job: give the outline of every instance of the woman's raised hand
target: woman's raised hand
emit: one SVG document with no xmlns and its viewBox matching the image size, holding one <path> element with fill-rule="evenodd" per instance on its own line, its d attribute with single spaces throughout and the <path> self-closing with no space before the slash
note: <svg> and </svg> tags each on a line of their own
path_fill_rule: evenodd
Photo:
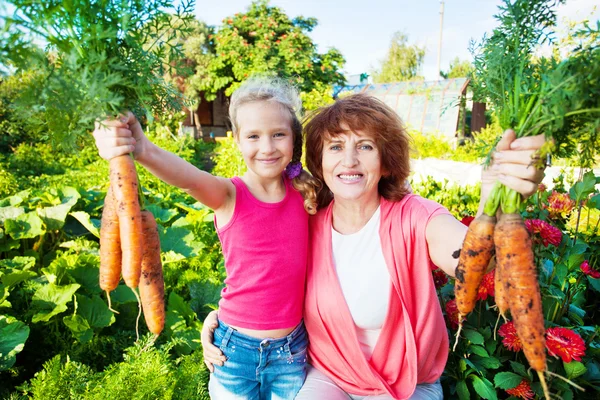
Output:
<svg viewBox="0 0 600 400">
<path fill-rule="evenodd" d="M 93 134 L 98 151 L 100 156 L 107 160 L 129 153 L 133 153 L 135 158 L 139 160 L 143 155 L 147 147 L 148 140 L 144 134 L 139 122 L 131 112 L 127 112 L 127 114 L 121 116 L 119 119 L 105 120 L 101 122 L 96 122 Z"/>
<path fill-rule="evenodd" d="M 545 142 L 544 135 L 525 137 L 516 139 L 516 133 L 512 130 L 506 130 L 502 138 L 496 147 L 496 151 L 493 156 L 492 163 L 489 168 L 484 168 L 482 174 L 482 199 L 488 195 L 497 180 L 509 188 L 527 197 L 536 192 L 539 184 L 544 177 L 544 169 L 536 168 L 535 163 L 539 151 Z"/>
</svg>

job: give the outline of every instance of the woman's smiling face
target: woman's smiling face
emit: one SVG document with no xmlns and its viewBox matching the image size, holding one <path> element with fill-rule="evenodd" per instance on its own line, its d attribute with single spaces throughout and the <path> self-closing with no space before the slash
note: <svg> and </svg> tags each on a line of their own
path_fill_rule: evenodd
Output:
<svg viewBox="0 0 600 400">
<path fill-rule="evenodd" d="M 383 174 L 379 149 L 372 136 L 362 131 L 351 131 L 347 125 L 342 125 L 343 133 L 332 136 L 324 141 L 322 160 L 323 179 L 333 194 L 336 200 L 360 200 L 366 202 L 378 197 L 378 184 Z"/>
</svg>

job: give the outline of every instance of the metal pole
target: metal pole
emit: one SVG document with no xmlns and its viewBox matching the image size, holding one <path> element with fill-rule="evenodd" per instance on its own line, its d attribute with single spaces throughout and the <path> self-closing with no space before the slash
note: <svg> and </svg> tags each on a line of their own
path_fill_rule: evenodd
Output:
<svg viewBox="0 0 600 400">
<path fill-rule="evenodd" d="M 438 45 L 437 64 L 437 70 L 438 80 L 442 80 L 441 73 L 441 62 L 442 40 L 443 27 L 444 5 L 444 1 L 440 1 L 440 24 L 439 41 Z"/>
</svg>

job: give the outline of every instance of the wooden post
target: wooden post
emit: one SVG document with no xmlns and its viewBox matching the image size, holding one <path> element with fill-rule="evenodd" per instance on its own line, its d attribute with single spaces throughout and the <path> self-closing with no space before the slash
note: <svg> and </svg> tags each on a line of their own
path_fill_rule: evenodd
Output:
<svg viewBox="0 0 600 400">
<path fill-rule="evenodd" d="M 486 103 L 473 102 L 472 114 L 471 119 L 471 134 L 476 133 L 486 126 L 486 119 L 485 115 L 486 107 Z"/>
</svg>

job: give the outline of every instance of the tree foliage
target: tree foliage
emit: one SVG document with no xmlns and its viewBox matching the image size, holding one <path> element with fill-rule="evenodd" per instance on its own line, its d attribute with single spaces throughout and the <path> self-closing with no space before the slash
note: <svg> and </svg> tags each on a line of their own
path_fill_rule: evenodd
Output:
<svg viewBox="0 0 600 400">
<path fill-rule="evenodd" d="M 292 81 L 301 91 L 305 108 L 313 108 L 331 100 L 331 86 L 344 83 L 345 79 L 340 71 L 345 62 L 340 52 L 333 48 L 324 53 L 320 53 L 308 34 L 317 24 L 317 19 L 299 16 L 291 20 L 280 8 L 269 5 L 268 0 L 259 0 L 252 3 L 246 13 L 239 13 L 224 19 L 222 24 L 211 38 L 215 53 L 205 67 L 198 65 L 196 75 L 188 81 L 197 90 L 204 93 L 207 100 L 215 100 L 217 93 L 222 89 L 228 97 L 247 78 L 256 74 L 274 74 Z"/>
<path fill-rule="evenodd" d="M 445 79 L 461 78 L 465 77 L 469 77 L 472 73 L 474 69 L 472 63 L 465 60 L 461 60 L 457 57 L 450 62 L 448 71 L 444 72 L 445 71 L 440 71 L 440 75 Z"/>
<path fill-rule="evenodd" d="M 187 0 L 174 8 L 172 0 L 132 1 L 108 0 L 95 1 L 91 0 L 47 1 L 11 0 L 17 11 L 11 16 L 5 18 L 6 24 L 2 42 L 2 52 L 18 75 L 27 69 L 36 71 L 30 86 L 21 93 L 17 106 L 20 114 L 30 125 L 33 130 L 50 135 L 56 144 L 70 146 L 87 132 L 97 118 L 116 114 L 128 109 L 147 117 L 166 108 L 176 108 L 180 102 L 178 91 L 164 82 L 164 76 L 174 60 L 181 57 L 181 47 L 171 45 L 175 30 L 169 30 L 172 20 L 168 11 L 175 11 L 183 24 L 178 27 L 178 31 L 186 30 L 185 22 L 192 19 L 193 1 Z M 44 51 L 26 44 L 38 42 L 45 47 Z"/>
<path fill-rule="evenodd" d="M 384 60 L 382 60 L 380 68 L 372 71 L 373 81 L 377 83 L 397 82 L 422 78 L 418 76 L 426 52 L 425 47 L 421 47 L 415 44 L 409 45 L 409 39 L 408 35 L 402 32 L 395 32 L 392 38 L 389 50 Z"/>
</svg>

